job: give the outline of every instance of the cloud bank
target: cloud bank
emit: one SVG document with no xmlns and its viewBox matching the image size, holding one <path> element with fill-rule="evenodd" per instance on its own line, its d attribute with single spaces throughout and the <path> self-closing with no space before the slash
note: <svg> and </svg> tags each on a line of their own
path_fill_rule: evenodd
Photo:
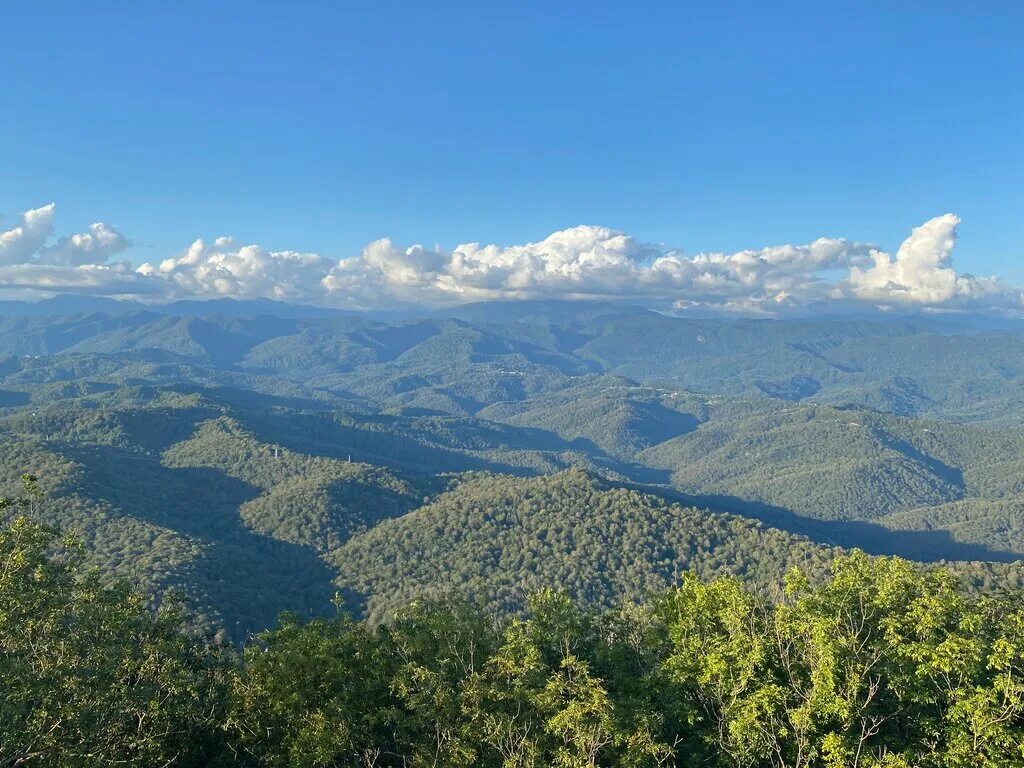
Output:
<svg viewBox="0 0 1024 768">
<path fill-rule="evenodd" d="M 956 272 L 951 263 L 960 218 L 946 213 L 915 228 L 893 256 L 867 243 L 824 237 L 804 245 L 780 245 L 731 253 L 686 254 L 680 250 L 652 245 L 604 227 L 580 226 L 556 232 L 539 242 L 509 246 L 462 244 L 450 250 L 399 245 L 386 238 L 371 243 L 358 255 L 337 260 L 315 253 L 270 250 L 222 236 L 210 243 L 198 239 L 182 252 L 161 261 L 137 266 L 115 259 L 132 245 L 114 226 L 96 222 L 86 232 L 54 239 L 54 204 L 25 212 L 0 235 L 0 289 L 6 296 L 36 296 L 73 291 L 156 301 L 184 298 L 262 298 L 354 309 L 382 309 L 413 306 L 441 306 L 491 299 L 565 298 L 627 300 L 699 310 L 771 315 L 838 307 L 863 308 L 1024 312 L 1024 293 L 996 279 Z"/>
</svg>

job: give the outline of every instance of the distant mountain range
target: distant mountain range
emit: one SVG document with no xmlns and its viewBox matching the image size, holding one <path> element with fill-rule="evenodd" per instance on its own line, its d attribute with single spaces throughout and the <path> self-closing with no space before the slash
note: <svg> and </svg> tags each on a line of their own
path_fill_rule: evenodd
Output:
<svg viewBox="0 0 1024 768">
<path fill-rule="evenodd" d="M 100 313 L 118 315 L 142 311 L 179 316 L 208 316 L 212 315 L 231 316 L 269 315 L 297 319 L 307 319 L 332 317 L 351 313 L 338 310 L 326 309 L 265 299 L 239 300 L 231 298 L 204 300 L 183 300 L 160 304 L 146 304 L 132 300 L 118 300 L 101 296 L 70 294 L 62 294 L 36 301 L 0 301 L 0 315 L 24 317 L 30 316 L 34 317 Z"/>
<path fill-rule="evenodd" d="M 46 519 L 84 535 L 97 564 L 158 590 L 177 584 L 193 595 L 204 620 L 240 636 L 269 624 L 280 609 L 324 612 L 338 589 L 353 609 L 379 619 L 411 596 L 453 589 L 471 592 L 500 612 L 521 608 L 524 586 L 563 585 L 587 601 L 604 604 L 663 585 L 683 568 L 709 575 L 728 572 L 768 584 L 794 561 L 822 568 L 836 546 L 903 554 L 923 561 L 952 560 L 977 585 L 1016 583 L 1024 550 L 1024 330 L 1019 325 L 954 327 L 947 318 L 848 318 L 768 320 L 675 317 L 632 306 L 547 301 L 474 304 L 403 320 L 259 301 L 180 302 L 159 307 L 64 295 L 37 304 L 7 304 L 0 315 L 0 493 L 12 491 L 21 472 L 38 474 L 50 495 Z"/>
</svg>

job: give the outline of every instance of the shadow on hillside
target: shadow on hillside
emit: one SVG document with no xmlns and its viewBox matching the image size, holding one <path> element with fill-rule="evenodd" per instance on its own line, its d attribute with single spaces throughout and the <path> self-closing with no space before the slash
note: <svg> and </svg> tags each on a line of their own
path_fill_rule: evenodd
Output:
<svg viewBox="0 0 1024 768">
<path fill-rule="evenodd" d="M 220 413 L 216 408 L 200 407 L 135 408 L 113 411 L 112 416 L 132 444 L 151 452 L 160 453 L 176 443 L 186 440 L 193 436 L 198 426 L 203 422 L 217 417 Z"/>
<path fill-rule="evenodd" d="M 695 415 L 675 410 L 656 402 L 650 403 L 638 403 L 636 407 L 641 415 L 645 442 L 648 447 L 658 445 L 664 442 L 696 431 L 700 423 Z"/>
<path fill-rule="evenodd" d="M 859 548 L 872 555 L 894 555 L 922 562 L 933 562 L 959 560 L 982 560 L 1004 562 L 1024 560 L 1024 553 L 995 550 L 983 545 L 957 541 L 946 530 L 896 530 L 868 521 L 820 520 L 799 515 L 783 508 L 724 495 L 703 495 L 693 496 L 677 493 L 664 494 L 666 497 L 689 505 L 750 517 L 787 532 L 803 535 L 819 543 L 849 548 Z"/>
<path fill-rule="evenodd" d="M 246 414 L 245 424 L 260 441 L 274 443 L 300 453 L 381 465 L 430 474 L 487 471 L 516 475 L 536 475 L 537 470 L 503 461 L 500 452 L 535 451 L 540 455 L 572 450 L 574 445 L 545 430 L 467 421 L 463 424 L 456 419 L 440 424 L 451 429 L 452 435 L 442 429 L 436 434 L 408 417 L 383 414 L 356 416 L 347 421 L 327 419 L 318 414 L 296 412 L 278 413 Z M 462 444 L 463 450 L 445 448 L 438 444 L 445 439 Z M 463 435 L 454 434 L 463 425 L 466 431 Z M 494 459 L 483 455 L 493 451 Z"/>
<path fill-rule="evenodd" d="M 9 390 L 0 390 L 0 407 L 16 407 L 26 405 L 30 402 L 30 397 L 28 393 L 24 392 Z"/>
<path fill-rule="evenodd" d="M 91 498 L 108 503 L 123 515 L 157 525 L 197 541 L 202 551 L 184 572 L 169 574 L 166 582 L 182 586 L 201 609 L 207 607 L 221 617 L 225 628 L 238 641 L 273 624 L 283 610 L 310 616 L 331 614 L 335 573 L 312 549 L 259 534 L 246 527 L 238 515 L 239 505 L 260 495 L 261 490 L 210 467 L 167 468 L 154 458 L 134 455 L 105 446 L 67 446 L 60 452 L 84 466 L 84 477 L 79 490 Z"/>
<path fill-rule="evenodd" d="M 905 440 L 892 437 L 876 429 L 874 433 L 881 443 L 892 450 L 896 451 L 925 466 L 929 471 L 949 484 L 961 489 L 965 487 L 962 470 L 946 464 L 938 459 L 922 452 Z"/>
</svg>

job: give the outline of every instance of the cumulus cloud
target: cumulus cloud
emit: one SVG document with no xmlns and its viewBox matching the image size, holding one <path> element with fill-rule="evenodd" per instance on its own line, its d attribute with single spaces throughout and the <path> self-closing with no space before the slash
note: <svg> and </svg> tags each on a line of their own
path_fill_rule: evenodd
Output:
<svg viewBox="0 0 1024 768">
<path fill-rule="evenodd" d="M 417 245 L 403 250 L 386 239 L 368 245 L 360 258 L 341 261 L 322 283 L 330 297 L 365 297 L 375 301 L 384 292 L 401 301 L 425 300 L 436 303 L 505 298 L 567 297 L 669 301 L 684 300 L 700 304 L 721 305 L 750 300 L 777 304 L 797 295 L 804 299 L 825 297 L 826 284 L 817 273 L 866 261 L 871 247 L 844 240 L 821 239 L 804 246 L 781 246 L 729 254 L 699 254 L 691 258 L 677 250 L 666 250 L 603 227 L 581 226 L 555 233 L 536 243 L 506 247 L 473 243 L 460 245 L 450 252 L 433 252 Z"/>
<path fill-rule="evenodd" d="M 131 243 L 125 236 L 112 226 L 101 222 L 90 224 L 89 232 L 76 234 L 62 238 L 54 245 L 41 248 L 35 260 L 40 264 L 71 266 L 105 264 L 113 257 L 129 248 Z"/>
<path fill-rule="evenodd" d="M 602 227 L 582 226 L 557 232 L 539 242 L 516 246 L 463 244 L 446 253 L 415 246 L 403 249 L 386 239 L 370 244 L 360 257 L 341 261 L 321 282 L 329 302 L 378 307 L 382 301 L 443 304 L 474 300 L 551 297 L 590 298 L 667 302 L 678 308 L 714 309 L 742 313 L 773 314 L 838 304 L 915 308 L 1022 308 L 1021 292 L 994 279 L 955 273 L 950 265 L 959 219 L 949 213 L 916 228 L 893 257 L 871 245 L 845 239 L 821 238 L 805 245 L 784 245 L 726 253 L 701 253 L 691 256 L 680 251 L 642 243 L 631 236 Z M 831 277 L 838 271 L 847 273 L 843 279 Z"/>
<path fill-rule="evenodd" d="M 17 224 L 8 230 L 0 232 L 0 265 L 19 264 L 29 261 L 44 245 L 53 233 L 53 220 L 55 205 L 51 203 L 45 206 L 28 211 L 21 215 Z"/>
<path fill-rule="evenodd" d="M 19 298 L 33 298 L 61 293 L 81 293 L 119 297 L 162 297 L 166 295 L 165 285 L 144 278 L 128 263 L 118 262 L 110 264 L 89 264 L 72 267 L 46 264 L 28 263 L 0 266 L 0 287 L 6 295 L 12 295 Z"/>
<path fill-rule="evenodd" d="M 127 263 L 110 263 L 112 258 L 130 247 L 130 241 L 113 226 L 100 222 L 91 225 L 88 232 L 63 237 L 51 245 L 47 244 L 54 234 L 55 204 L 49 204 L 23 213 L 12 227 L 0 231 L 0 287 L 6 293 L 33 295 L 66 291 L 85 291 L 108 295 L 153 293 Z"/>
<path fill-rule="evenodd" d="M 855 298 L 879 303 L 926 306 L 1021 305 L 1021 293 L 1007 288 L 994 278 L 980 278 L 967 274 L 958 274 L 951 266 L 952 254 L 957 242 L 957 228 L 961 219 L 949 212 L 913 229 L 912 234 L 901 245 L 894 259 L 882 251 L 872 251 L 872 267 L 864 269 L 853 267 L 844 285 Z"/>
<path fill-rule="evenodd" d="M 237 246 L 232 238 L 222 236 L 209 245 L 198 239 L 180 256 L 167 259 L 157 265 L 143 264 L 137 272 L 144 277 L 167 282 L 169 294 L 177 296 L 206 297 L 230 297 L 247 299 L 263 297 L 286 301 L 309 301 L 322 298 L 319 282 L 336 263 L 315 253 L 302 253 L 294 251 L 269 251 L 257 245 Z"/>
<path fill-rule="evenodd" d="M 198 240 L 178 255 L 135 268 L 112 259 L 129 248 L 129 240 L 112 226 L 96 222 L 87 232 L 60 238 L 52 246 L 54 206 L 50 205 L 25 213 L 11 229 L 0 233 L 0 288 L 56 292 L 73 290 L 164 299 L 191 297 L 264 298 L 351 308 L 388 308 L 415 305 L 442 306 L 478 300 L 533 298 L 585 298 L 638 301 L 705 310 L 774 315 L 837 306 L 929 309 L 1022 310 L 1022 292 L 999 281 L 956 272 L 951 264 L 959 218 L 948 213 L 915 228 L 893 257 L 872 245 L 844 239 L 822 238 L 804 245 L 781 245 L 735 252 L 687 254 L 680 250 L 653 245 L 605 227 L 580 226 L 556 232 L 537 242 L 510 246 L 464 243 L 452 249 L 401 246 L 386 238 L 370 243 L 358 255 L 337 260 L 314 253 L 270 249 L 229 239 Z"/>
</svg>

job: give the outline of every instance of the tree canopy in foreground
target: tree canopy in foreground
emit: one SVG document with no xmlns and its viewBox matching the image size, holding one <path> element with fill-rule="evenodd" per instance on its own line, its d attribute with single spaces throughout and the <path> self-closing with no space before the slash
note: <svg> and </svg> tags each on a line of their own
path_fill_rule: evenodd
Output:
<svg viewBox="0 0 1024 768">
<path fill-rule="evenodd" d="M 1024 762 L 1024 602 L 1018 593 L 983 596 L 965 590 L 950 572 L 857 553 L 838 557 L 822 582 L 793 569 L 775 595 L 752 591 L 732 577 L 703 582 L 691 575 L 645 602 L 602 611 L 582 609 L 561 593 L 535 593 L 525 617 L 499 620 L 457 598 L 410 604 L 379 627 L 340 615 L 306 622 L 290 615 L 240 651 L 217 649 L 184 636 L 179 605 L 152 606 L 122 583 L 110 583 L 84 567 L 77 548 L 21 515 L 0 530 L 0 766 L 490 766 L 506 768 L 533 766 L 716 766 L 742 768 L 1021 766 Z"/>
</svg>

